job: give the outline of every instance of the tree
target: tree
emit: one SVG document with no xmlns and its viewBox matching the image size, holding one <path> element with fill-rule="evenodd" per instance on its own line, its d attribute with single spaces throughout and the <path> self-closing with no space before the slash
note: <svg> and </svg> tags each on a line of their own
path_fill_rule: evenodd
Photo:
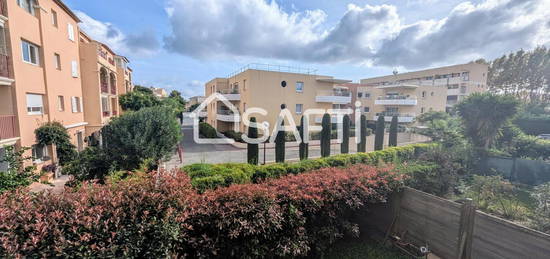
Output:
<svg viewBox="0 0 550 259">
<path fill-rule="evenodd" d="M 349 115 L 346 114 L 343 118 L 343 139 L 341 145 L 341 153 L 344 154 L 348 154 L 349 152 L 349 148 L 350 128 L 350 120 Z"/>
<path fill-rule="evenodd" d="M 431 122 L 435 120 L 447 120 L 451 117 L 448 113 L 440 111 L 432 111 L 421 114 L 416 119 L 416 120 L 421 123 Z"/>
<path fill-rule="evenodd" d="M 106 152 L 115 163 L 118 170 L 132 170 L 136 168 L 146 160 L 150 159 L 155 163 L 171 154 L 180 140 L 181 136 L 180 127 L 177 121 L 173 110 L 168 107 L 160 106 L 158 107 L 144 108 L 138 111 L 126 113 L 119 117 L 115 118 L 101 130 L 104 148 Z"/>
<path fill-rule="evenodd" d="M 457 110 L 463 121 L 465 135 L 470 139 L 473 145 L 484 150 L 488 150 L 495 139 L 499 136 L 502 127 L 508 123 L 518 112 L 519 102 L 515 97 L 508 95 L 500 95 L 489 93 L 474 93 L 465 99 L 456 106 Z"/>
<path fill-rule="evenodd" d="M 247 160 L 249 164 L 257 165 L 259 160 L 259 148 L 258 144 L 248 144 L 247 147 Z M 252 124 L 248 129 L 248 137 L 254 139 L 258 137 L 258 131 L 256 127 L 252 127 Z M 256 123 L 256 118 L 252 116 L 250 120 L 251 124 Z"/>
<path fill-rule="evenodd" d="M 55 122 L 49 122 L 44 124 L 35 130 L 36 139 L 38 144 L 46 146 L 49 145 L 55 145 L 56 149 L 56 153 L 58 157 L 60 165 L 64 165 L 71 161 L 75 158 L 77 153 L 76 148 L 71 142 L 71 139 L 68 133 L 66 128 L 59 122 L 53 121 Z"/>
<path fill-rule="evenodd" d="M 368 133 L 367 128 L 367 124 L 366 117 L 363 113 L 360 118 L 360 125 L 355 125 L 360 127 L 360 136 L 360 143 L 357 144 L 357 152 L 366 152 L 366 148 L 367 136 Z"/>
<path fill-rule="evenodd" d="M 304 121 L 304 117 L 302 116 L 301 120 L 301 124 L 299 128 L 299 133 L 302 140 L 302 141 L 299 146 L 299 152 L 300 160 L 304 160 L 308 159 L 309 144 L 305 143 L 304 140 L 304 126 L 305 128 Z"/>
<path fill-rule="evenodd" d="M 277 163 L 284 163 L 285 159 L 285 131 L 278 131 L 277 134 L 275 141 L 275 149 L 276 159 L 275 159 Z M 281 125 L 284 125 L 284 120 L 282 123 L 281 121 Z"/>
<path fill-rule="evenodd" d="M 126 111 L 137 111 L 144 108 L 156 106 L 160 105 L 160 101 L 157 97 L 153 95 L 152 91 L 150 92 L 143 90 L 135 90 L 133 91 L 119 96 L 119 103 L 122 109 Z M 143 89 L 151 90 L 147 88 Z"/>
<path fill-rule="evenodd" d="M 141 93 L 153 95 L 154 94 L 152 89 L 151 88 L 139 85 L 135 85 L 133 89 L 134 92 L 141 92 Z"/>
<path fill-rule="evenodd" d="M 322 157 L 326 157 L 330 156 L 330 148 L 331 128 L 331 118 L 329 114 L 327 113 L 326 112 L 322 118 L 322 122 L 321 141 L 321 155 Z"/>
<path fill-rule="evenodd" d="M 383 146 L 385 130 L 385 119 L 383 115 L 382 115 L 378 117 L 378 118 L 376 126 L 375 139 L 374 150 L 376 151 L 380 150 L 383 150 Z"/>
<path fill-rule="evenodd" d="M 182 97 L 181 92 L 180 92 L 176 90 L 172 90 L 168 97 L 169 98 L 176 100 L 183 106 L 185 106 L 186 102 L 184 98 Z"/>
<path fill-rule="evenodd" d="M 393 116 L 392 119 L 390 126 L 389 133 L 389 142 L 388 146 L 393 147 L 397 146 L 397 142 L 398 126 L 398 116 Z"/>
<path fill-rule="evenodd" d="M 7 191 L 13 190 L 23 186 L 27 186 L 34 182 L 38 180 L 39 175 L 34 174 L 35 166 L 24 166 L 26 160 L 31 164 L 32 158 L 30 157 L 24 157 L 24 152 L 30 148 L 22 148 L 17 150 L 12 146 L 8 146 L 4 149 L 5 151 L 4 156 L 0 158 L 0 162 L 8 164 L 8 169 L 5 171 L 0 171 L 0 193 Z"/>
</svg>

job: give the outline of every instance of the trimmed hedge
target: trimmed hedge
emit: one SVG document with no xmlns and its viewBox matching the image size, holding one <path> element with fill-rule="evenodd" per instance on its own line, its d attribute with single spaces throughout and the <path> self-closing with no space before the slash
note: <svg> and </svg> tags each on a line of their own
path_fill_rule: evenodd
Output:
<svg viewBox="0 0 550 259">
<path fill-rule="evenodd" d="M 209 124 L 204 122 L 200 122 L 199 125 L 199 132 L 202 137 L 207 138 L 217 138 L 217 136 L 216 129 L 215 129 Z"/>
<path fill-rule="evenodd" d="M 369 204 L 385 202 L 390 193 L 401 186 L 400 176 L 387 169 L 379 169 L 363 165 L 345 169 L 329 168 L 310 173 L 276 179 L 260 184 L 236 185 L 199 194 L 192 188 L 190 179 L 183 171 L 164 175 L 153 174 L 104 185 L 85 184 L 78 191 L 56 194 L 19 192 L 0 195 L 0 256 L 4 258 L 174 258 L 292 258 L 309 256 L 313 258 L 322 257 L 322 252 L 345 235 L 358 235 L 358 216 Z"/>
<path fill-rule="evenodd" d="M 360 164 L 377 165 L 381 162 L 390 163 L 396 163 L 414 159 L 431 148 L 435 147 L 437 144 L 413 144 L 405 146 L 388 148 L 384 150 L 366 153 L 348 154 L 343 154 L 311 160 L 305 160 L 294 163 L 279 163 L 264 165 L 254 165 L 237 163 L 215 164 L 196 164 L 185 166 L 181 169 L 188 173 L 192 180 L 193 187 L 202 192 L 208 189 L 214 189 L 220 187 L 226 187 L 234 183 L 259 183 L 268 178 L 278 178 L 285 175 L 292 174 L 297 174 L 322 168 L 333 167 L 348 167 L 355 164 Z"/>
</svg>

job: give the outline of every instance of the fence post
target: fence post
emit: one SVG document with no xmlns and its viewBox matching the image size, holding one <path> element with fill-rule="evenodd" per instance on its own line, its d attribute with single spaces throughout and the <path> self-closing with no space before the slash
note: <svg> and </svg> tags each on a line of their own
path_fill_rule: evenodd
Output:
<svg viewBox="0 0 550 259">
<path fill-rule="evenodd" d="M 472 244 L 474 225 L 476 210 L 475 206 L 473 203 L 472 199 L 465 199 L 461 209 L 460 224 L 459 229 L 457 259 L 471 259 Z"/>
</svg>

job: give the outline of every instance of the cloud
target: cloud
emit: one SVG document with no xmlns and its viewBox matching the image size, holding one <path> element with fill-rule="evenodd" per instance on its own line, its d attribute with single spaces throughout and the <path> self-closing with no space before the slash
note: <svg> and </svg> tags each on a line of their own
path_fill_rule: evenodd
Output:
<svg viewBox="0 0 550 259">
<path fill-rule="evenodd" d="M 447 16 L 437 20 L 422 20 L 404 25 L 396 7 L 391 5 L 361 6 L 350 4 L 342 18 L 333 26 L 327 24 L 327 14 L 321 10 L 307 10 L 300 12 L 285 12 L 275 1 L 253 0 L 169 0 L 168 11 L 172 32 L 164 38 L 165 48 L 169 51 L 200 59 L 223 57 L 259 57 L 322 63 L 335 62 L 361 63 L 387 66 L 422 67 L 437 63 L 464 62 L 479 57 L 491 57 L 522 48 L 530 48 L 550 41 L 550 30 L 547 25 L 550 12 L 550 0 L 488 0 L 479 4 L 464 2 L 457 5 Z"/>
<path fill-rule="evenodd" d="M 75 11 L 76 15 L 82 20 L 80 27 L 82 30 L 95 40 L 106 44 L 118 54 L 125 55 L 134 54 L 132 55 L 149 56 L 157 52 L 160 48 L 160 44 L 155 35 L 157 34 L 152 30 L 148 30 L 135 34 L 125 34 L 119 29 L 109 22 L 103 22 L 96 20 L 85 13 L 80 11 Z"/>
</svg>

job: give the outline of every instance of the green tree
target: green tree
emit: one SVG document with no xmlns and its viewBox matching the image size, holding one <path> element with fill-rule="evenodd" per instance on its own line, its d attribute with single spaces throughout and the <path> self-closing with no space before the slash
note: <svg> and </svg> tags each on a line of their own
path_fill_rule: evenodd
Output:
<svg viewBox="0 0 550 259">
<path fill-rule="evenodd" d="M 456 106 L 457 110 L 463 121 L 465 135 L 470 139 L 473 145 L 484 150 L 488 150 L 495 139 L 500 135 L 501 129 L 506 124 L 517 114 L 519 106 L 519 102 L 515 97 L 508 95 L 500 95 L 489 93 L 474 93 L 465 99 Z"/>
<path fill-rule="evenodd" d="M 304 121 L 304 117 L 302 116 L 301 120 L 301 124 L 299 128 L 299 133 L 302 140 L 302 141 L 299 146 L 299 152 L 300 160 L 304 160 L 308 159 L 309 145 L 310 144 L 305 143 L 304 140 L 304 126 L 305 128 Z"/>
<path fill-rule="evenodd" d="M 76 148 L 71 142 L 71 140 L 66 128 L 59 122 L 53 121 L 55 122 L 49 122 L 44 124 L 35 130 L 36 139 L 38 144 L 46 146 L 49 145 L 56 145 L 56 151 L 60 164 L 63 165 L 71 161 L 75 158 L 77 153 Z"/>
<path fill-rule="evenodd" d="M 385 131 L 385 119 L 383 115 L 379 116 L 376 125 L 375 138 L 374 151 L 383 150 L 384 137 Z"/>
<path fill-rule="evenodd" d="M 343 154 L 347 154 L 349 153 L 349 149 L 350 129 L 350 120 L 349 115 L 346 114 L 343 118 L 343 139 L 341 145 L 341 153 Z"/>
<path fill-rule="evenodd" d="M 357 144 L 357 152 L 366 152 L 366 148 L 367 136 L 368 133 L 366 116 L 363 113 L 360 118 L 360 125 L 358 125 L 360 128 L 360 138 L 360 143 Z"/>
<path fill-rule="evenodd" d="M 145 108 L 135 112 L 130 112 L 114 119 L 101 130 L 104 148 L 106 152 L 115 163 L 117 168 L 121 170 L 132 170 L 136 168 L 146 160 L 151 159 L 155 163 L 171 154 L 180 140 L 181 136 L 181 131 L 173 110 L 168 107 L 161 106 L 157 107 Z"/>
<path fill-rule="evenodd" d="M 131 92 L 119 96 L 119 103 L 122 109 L 126 111 L 137 111 L 144 108 L 156 106 L 160 105 L 161 101 L 155 96 L 153 94 L 148 88 L 143 88 L 150 91 L 142 90 L 135 90 Z"/>
<path fill-rule="evenodd" d="M 275 149 L 276 159 L 275 159 L 277 163 L 284 163 L 285 159 L 285 131 L 278 131 L 276 136 L 275 143 Z M 281 125 L 284 125 L 284 122 L 281 122 Z"/>
<path fill-rule="evenodd" d="M 4 150 L 4 155 L 0 159 L 0 163 L 7 163 L 9 168 L 5 171 L 0 171 L 0 193 L 7 191 L 13 190 L 23 186 L 28 186 L 33 182 L 37 181 L 39 176 L 36 174 L 34 174 L 35 166 L 24 166 L 26 160 L 30 162 L 33 159 L 30 157 L 25 157 L 23 153 L 30 148 L 22 148 L 19 150 L 15 150 L 14 146 L 7 146 Z"/>
<path fill-rule="evenodd" d="M 329 114 L 327 113 L 326 112 L 322 118 L 322 122 L 321 141 L 321 155 L 322 157 L 326 157 L 330 156 L 330 149 L 331 129 L 331 118 Z"/>
<path fill-rule="evenodd" d="M 388 146 L 393 147 L 397 146 L 397 142 L 398 126 L 398 116 L 393 116 L 392 119 L 390 126 L 389 133 L 389 142 Z"/>
<path fill-rule="evenodd" d="M 249 164 L 257 165 L 259 160 L 259 148 L 258 144 L 248 144 L 247 147 L 247 160 Z M 248 129 L 248 137 L 254 139 L 258 137 L 258 131 L 256 127 L 252 127 L 252 124 Z M 256 118 L 252 116 L 250 120 L 251 124 L 256 123 Z"/>
</svg>

